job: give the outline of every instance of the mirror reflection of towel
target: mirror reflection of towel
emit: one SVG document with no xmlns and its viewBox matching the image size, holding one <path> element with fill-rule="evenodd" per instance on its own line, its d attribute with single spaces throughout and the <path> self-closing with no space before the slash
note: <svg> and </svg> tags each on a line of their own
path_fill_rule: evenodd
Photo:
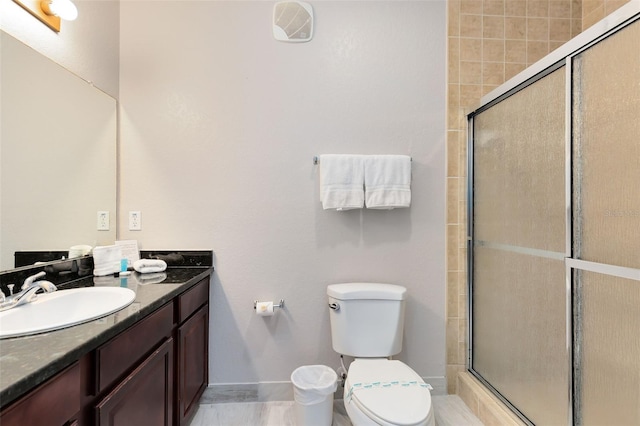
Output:
<svg viewBox="0 0 640 426">
<path fill-rule="evenodd" d="M 154 273 L 136 274 L 135 277 L 137 281 L 138 285 L 142 286 L 150 284 L 158 284 L 162 282 L 167 278 L 167 274 L 164 272 L 158 272 Z"/>
<path fill-rule="evenodd" d="M 122 255 L 121 247 L 116 245 L 110 246 L 98 246 L 93 249 L 94 267 L 94 276 L 103 276 L 115 273 L 120 271 Z"/>
</svg>

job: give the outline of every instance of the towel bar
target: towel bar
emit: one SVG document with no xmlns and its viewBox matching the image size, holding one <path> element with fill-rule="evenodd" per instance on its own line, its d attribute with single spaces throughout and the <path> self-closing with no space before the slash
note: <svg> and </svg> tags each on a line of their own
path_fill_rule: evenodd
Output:
<svg viewBox="0 0 640 426">
<path fill-rule="evenodd" d="M 314 156 L 313 159 L 313 164 L 315 165 L 319 164 L 319 156 Z M 412 161 L 412 158 L 409 160 Z"/>
</svg>

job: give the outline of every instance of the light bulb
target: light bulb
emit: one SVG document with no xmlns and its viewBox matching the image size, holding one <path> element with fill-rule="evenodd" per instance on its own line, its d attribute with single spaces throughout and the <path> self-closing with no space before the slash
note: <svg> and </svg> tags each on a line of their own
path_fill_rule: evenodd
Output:
<svg viewBox="0 0 640 426">
<path fill-rule="evenodd" d="M 42 10 L 46 13 L 50 15 L 54 15 L 59 17 L 62 19 L 70 21 L 77 19 L 78 13 L 76 6 L 69 0 L 43 0 L 41 3 Z"/>
</svg>

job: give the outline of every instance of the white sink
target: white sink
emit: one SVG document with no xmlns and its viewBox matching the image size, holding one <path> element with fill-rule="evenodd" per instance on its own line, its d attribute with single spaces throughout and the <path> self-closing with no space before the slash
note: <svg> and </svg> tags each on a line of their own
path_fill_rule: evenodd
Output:
<svg viewBox="0 0 640 426">
<path fill-rule="evenodd" d="M 56 291 L 51 293 L 39 294 L 35 301 L 8 310 L 0 312 L 0 339 L 4 338 L 22 336 L 46 332 L 81 324 L 113 313 L 131 304 L 135 298 L 135 292 L 128 288 L 116 287 L 89 287 L 83 288 Z"/>
</svg>

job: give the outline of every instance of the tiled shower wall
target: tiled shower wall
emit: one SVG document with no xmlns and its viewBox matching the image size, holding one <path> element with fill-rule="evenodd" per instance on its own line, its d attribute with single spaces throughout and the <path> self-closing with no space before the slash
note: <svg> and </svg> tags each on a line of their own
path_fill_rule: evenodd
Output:
<svg viewBox="0 0 640 426">
<path fill-rule="evenodd" d="M 466 115 L 479 105 L 481 97 L 512 77 L 585 29 L 620 7 L 629 0 L 448 0 L 448 65 L 447 160 L 447 376 L 449 393 L 458 393 L 456 376 L 466 370 L 467 345 L 466 242 Z"/>
<path fill-rule="evenodd" d="M 619 8 L 630 0 L 582 0 L 582 25 L 584 30 L 613 12 Z"/>
</svg>

